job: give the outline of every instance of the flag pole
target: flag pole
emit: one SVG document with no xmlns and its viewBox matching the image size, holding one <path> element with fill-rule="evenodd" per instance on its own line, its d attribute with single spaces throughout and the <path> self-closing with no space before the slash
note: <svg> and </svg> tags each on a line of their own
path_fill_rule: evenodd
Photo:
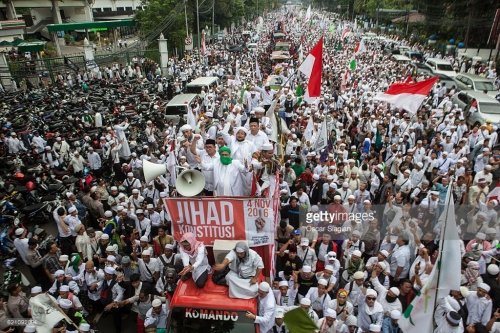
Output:
<svg viewBox="0 0 500 333">
<path fill-rule="evenodd" d="M 440 284 L 441 272 L 441 266 L 440 268 L 443 253 L 442 253 L 444 246 L 445 241 L 444 237 L 446 234 L 447 223 L 451 199 L 453 196 L 453 186 L 454 180 L 452 176 L 450 176 L 449 187 L 447 195 L 448 196 L 446 204 L 446 212 L 445 216 L 444 221 L 441 222 L 445 224 L 441 228 L 440 242 L 439 246 L 440 252 L 438 256 L 439 260 L 437 263 L 438 276 L 437 277 L 436 290 L 434 302 L 434 312 L 436 310 Z M 436 329 L 436 324 L 433 319 L 433 325 Z M 454 214 L 456 212 L 451 212 Z"/>
</svg>

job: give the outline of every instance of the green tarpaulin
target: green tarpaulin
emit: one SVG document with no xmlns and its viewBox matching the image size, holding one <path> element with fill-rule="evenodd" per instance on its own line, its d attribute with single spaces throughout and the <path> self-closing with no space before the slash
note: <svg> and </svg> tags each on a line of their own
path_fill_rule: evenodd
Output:
<svg viewBox="0 0 500 333">
<path fill-rule="evenodd" d="M 45 49 L 46 42 L 40 41 L 35 41 L 33 42 L 23 42 L 18 45 L 17 45 L 19 54 L 20 53 L 29 52 L 39 52 Z"/>
<path fill-rule="evenodd" d="M 51 24 L 47 25 L 48 31 L 50 32 L 67 31 L 82 30 L 89 29 L 87 30 L 96 29 L 100 29 L 104 28 L 108 29 L 120 27 L 131 27 L 136 25 L 136 21 L 132 19 L 128 19 L 124 20 L 109 21 L 87 22 L 70 23 L 62 24 Z"/>
</svg>

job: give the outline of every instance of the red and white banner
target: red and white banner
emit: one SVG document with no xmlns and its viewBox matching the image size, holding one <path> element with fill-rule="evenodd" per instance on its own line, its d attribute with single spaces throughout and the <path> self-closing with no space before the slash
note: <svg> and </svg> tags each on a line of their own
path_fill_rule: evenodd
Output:
<svg viewBox="0 0 500 333">
<path fill-rule="evenodd" d="M 165 198 L 164 203 L 171 218 L 173 235 L 176 240 L 180 239 L 185 232 L 193 232 L 199 241 L 203 241 L 206 246 L 213 246 L 215 239 L 228 240 L 246 240 L 250 246 L 257 246 L 274 244 L 274 235 L 276 223 L 274 205 L 274 200 L 267 198 L 241 198 L 209 197 L 193 197 L 183 198 Z"/>
</svg>

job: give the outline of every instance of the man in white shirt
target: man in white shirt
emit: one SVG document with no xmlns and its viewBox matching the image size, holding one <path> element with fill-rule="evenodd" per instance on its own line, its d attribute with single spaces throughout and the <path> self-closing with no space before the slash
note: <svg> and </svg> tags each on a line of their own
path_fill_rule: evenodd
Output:
<svg viewBox="0 0 500 333">
<path fill-rule="evenodd" d="M 169 311 L 167 304 L 162 304 L 161 300 L 155 298 L 152 302 L 152 307 L 147 311 L 146 316 L 144 323 L 144 327 L 147 328 L 165 329 Z"/>
<path fill-rule="evenodd" d="M 151 254 L 149 250 L 144 250 L 142 253 L 141 258 L 138 258 L 138 262 L 139 270 L 141 277 L 141 281 L 146 282 L 152 283 L 154 285 L 160 276 L 160 266 L 157 258 L 151 258 Z"/>
<path fill-rule="evenodd" d="M 311 306 L 313 310 L 317 313 L 319 317 L 323 317 L 323 315 L 329 307 L 329 303 L 331 299 L 327 292 L 328 281 L 324 279 L 319 279 L 317 287 L 311 287 L 307 293 L 305 297 L 311 300 Z"/>
<path fill-rule="evenodd" d="M 410 252 L 408 244 L 409 242 L 408 238 L 403 236 L 399 236 L 396 243 L 397 244 L 391 256 L 390 261 L 390 266 L 391 276 L 394 282 L 396 283 L 403 279 L 407 279 L 409 275 L 410 263 Z"/>
<path fill-rule="evenodd" d="M 15 231 L 15 235 L 16 237 L 13 242 L 15 247 L 21 258 L 26 265 L 29 265 L 27 258 L 27 255 L 29 247 L 28 242 L 29 241 L 26 237 L 26 233 L 24 228 L 17 228 Z"/>
</svg>

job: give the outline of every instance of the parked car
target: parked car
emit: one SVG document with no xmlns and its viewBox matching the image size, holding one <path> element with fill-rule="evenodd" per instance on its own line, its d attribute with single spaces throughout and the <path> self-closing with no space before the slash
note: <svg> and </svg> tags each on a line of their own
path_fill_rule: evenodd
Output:
<svg viewBox="0 0 500 333">
<path fill-rule="evenodd" d="M 447 61 L 442 59 L 434 58 L 428 58 L 425 63 L 430 69 L 431 70 L 433 74 L 444 74 L 452 78 L 454 78 L 457 74 L 453 68 L 453 67 L 450 62 Z"/>
<path fill-rule="evenodd" d="M 463 73 L 459 73 L 454 79 L 456 85 L 459 90 L 471 90 L 485 93 L 491 97 L 495 97 L 500 94 L 500 91 L 496 87 L 493 81 L 477 75 Z"/>
<path fill-rule="evenodd" d="M 498 126 L 500 123 L 500 102 L 494 98 L 483 93 L 471 90 L 465 91 L 465 90 L 459 92 L 452 96 L 452 102 L 464 110 L 464 114 L 466 118 L 466 122 L 471 125 L 482 124 L 489 122 Z"/>
</svg>

